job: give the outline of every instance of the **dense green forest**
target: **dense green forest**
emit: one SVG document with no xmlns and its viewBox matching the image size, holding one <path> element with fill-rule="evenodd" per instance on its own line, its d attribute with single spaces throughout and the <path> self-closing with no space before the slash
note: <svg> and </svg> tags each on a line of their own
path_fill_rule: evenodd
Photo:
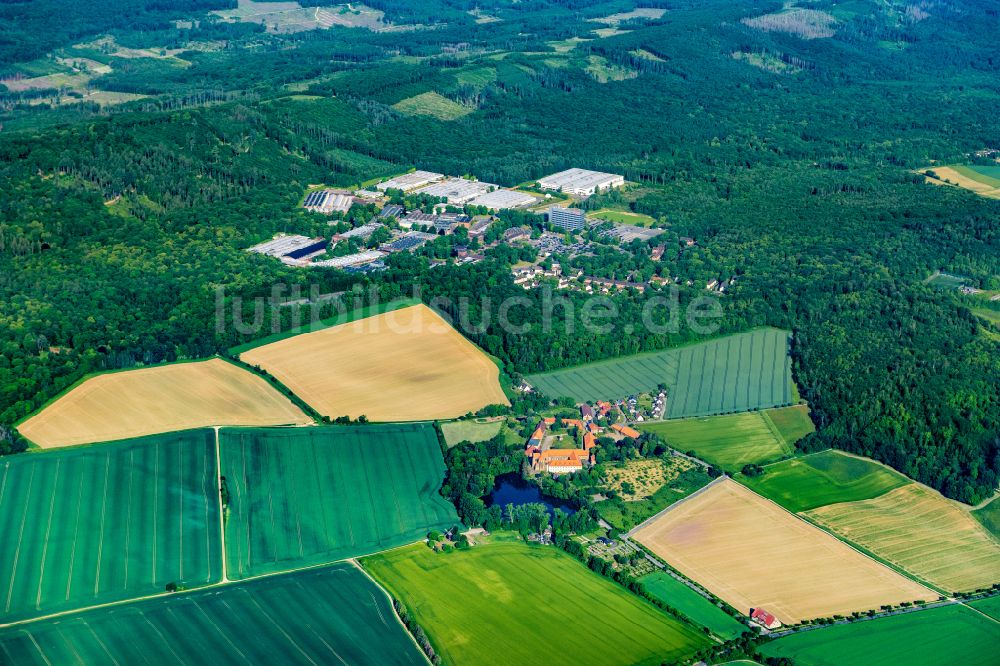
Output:
<svg viewBox="0 0 1000 666">
<path fill-rule="evenodd" d="M 387 272 L 360 277 L 331 270 L 299 271 L 242 250 L 278 231 L 325 233 L 326 219 L 296 208 L 307 184 L 351 185 L 416 166 L 511 185 L 574 165 L 620 172 L 639 185 L 609 200 L 664 221 L 671 250 L 657 266 L 641 248 L 629 259 L 587 260 L 610 277 L 635 269 L 681 278 L 680 300 L 688 303 L 708 279 L 739 276 L 722 299 L 721 333 L 767 324 L 794 330 L 794 375 L 817 420 L 818 432 L 802 444 L 814 448 L 830 445 L 876 457 L 960 500 L 974 502 L 994 491 L 1000 474 L 1000 347 L 958 294 L 931 289 L 922 280 L 936 269 L 962 274 L 978 286 L 1000 288 L 1000 202 L 924 183 L 917 168 L 966 160 L 971 152 L 996 146 L 1000 16 L 988 0 L 943 0 L 915 14 L 903 2 L 825 1 L 808 5 L 836 18 L 835 35 L 813 39 L 750 27 L 740 19 L 781 11 L 781 3 L 722 0 L 642 4 L 667 8 L 662 18 L 629 20 L 599 38 L 595 19 L 635 6 L 626 2 L 369 2 L 397 22 L 415 24 L 453 17 L 434 29 L 386 32 L 339 28 L 281 35 L 263 34 L 257 27 L 209 21 L 181 29 L 171 21 L 217 5 L 133 2 L 149 20 L 140 27 L 116 14 L 69 21 L 22 52 L 30 20 L 17 20 L 0 38 L 6 68 L 63 48 L 107 31 L 122 45 L 181 49 L 182 68 L 167 60 L 88 53 L 112 69 L 90 82 L 102 90 L 150 96 L 121 106 L 28 104 L 11 93 L 0 118 L 0 426 L 11 426 L 87 372 L 218 353 L 246 338 L 231 324 L 233 297 L 270 296 L 273 284 L 318 286 L 322 294 L 354 288 L 386 299 L 419 289 L 422 298 L 528 298 L 512 315 L 528 332 L 515 334 L 493 324 L 465 334 L 503 362 L 512 375 L 677 344 L 695 337 L 685 326 L 673 333 L 622 332 L 653 294 L 619 293 L 616 329 L 605 334 L 542 325 L 540 292 L 514 286 L 508 266 L 518 257 L 498 249 L 478 265 L 429 268 L 434 251 L 393 257 Z M 472 111 L 452 121 L 402 113 L 391 105 L 431 90 Z M 312 314 L 310 307 L 273 306 L 283 327 Z M 3 11 L 34 17 L 40 3 L 5 4 Z M 215 326 L 221 286 L 228 325 Z M 182 51 L 209 38 L 223 44 L 212 49 Z M 472 4 L 499 21 L 477 24 Z M 695 237 L 698 245 L 680 251 L 680 236 Z M 583 296 L 559 294 L 575 305 L 578 319 Z M 499 227 L 528 222 L 511 213 Z M 0 448 L 20 446 L 4 434 Z"/>
</svg>

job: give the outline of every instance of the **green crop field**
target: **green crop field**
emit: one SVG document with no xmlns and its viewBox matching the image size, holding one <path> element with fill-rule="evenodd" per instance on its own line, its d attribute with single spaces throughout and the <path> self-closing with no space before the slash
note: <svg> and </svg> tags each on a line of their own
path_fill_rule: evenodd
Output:
<svg viewBox="0 0 1000 666">
<path fill-rule="evenodd" d="M 96 610 L 0 631 L 0 663 L 17 664 L 216 664 L 245 663 L 268 664 L 427 664 L 395 616 L 388 597 L 357 568 L 347 563 L 334 566 Z"/>
<path fill-rule="evenodd" d="M 901 664 L 912 666 L 950 666 L 956 664 L 997 664 L 997 647 L 1000 643 L 1000 624 L 959 604 L 880 619 L 828 627 L 796 634 L 765 644 L 758 650 L 768 657 L 789 657 L 797 664 L 813 666 L 894 666 Z"/>
<path fill-rule="evenodd" d="M 221 579 L 221 546 L 214 435 L 211 429 L 168 434 L 72 449 L 7 457 L 0 466 L 0 622 L 9 622 L 134 597 L 163 592 L 170 582 L 193 587 Z"/>
<path fill-rule="evenodd" d="M 995 537 L 1000 541 L 1000 498 L 996 498 L 981 508 L 976 510 L 972 511 L 972 515 Z"/>
<path fill-rule="evenodd" d="M 571 397 L 577 402 L 620 398 L 654 389 L 661 383 L 668 387 L 667 418 L 705 416 L 787 405 L 793 401 L 793 390 L 788 352 L 789 333 L 776 329 L 760 329 L 679 348 L 624 357 L 528 376 L 528 381 L 546 395 L 553 397 Z"/>
<path fill-rule="evenodd" d="M 747 463 L 762 463 L 779 459 L 792 454 L 792 449 L 784 440 L 764 412 L 747 412 L 749 413 L 645 423 L 638 429 L 660 435 L 673 447 L 683 452 L 693 451 L 698 457 L 729 471 L 737 471 Z"/>
<path fill-rule="evenodd" d="M 968 605 L 1000 622 L 1000 596 L 994 596 L 983 599 L 968 602 Z"/>
<path fill-rule="evenodd" d="M 815 426 L 811 419 L 808 406 L 804 405 L 796 405 L 788 407 L 767 410 L 765 414 L 787 445 L 792 446 L 798 441 L 807 435 L 815 431 Z"/>
<path fill-rule="evenodd" d="M 734 618 L 697 592 L 667 573 L 660 571 L 643 576 L 640 580 L 647 592 L 676 609 L 689 618 L 702 626 L 709 628 L 715 634 L 727 640 L 738 636 L 749 629 L 746 625 Z"/>
<path fill-rule="evenodd" d="M 677 620 L 598 575 L 555 547 L 534 547 L 518 542 L 496 542 L 446 554 L 436 553 L 421 544 L 363 559 L 362 565 L 405 606 L 427 634 L 445 664 L 528 663 L 561 664 L 656 664 L 680 661 L 708 644 L 708 639 L 696 629 Z"/>
<path fill-rule="evenodd" d="M 449 448 L 465 441 L 474 442 L 486 441 L 496 436 L 503 426 L 503 421 L 495 421 L 482 423 L 468 420 L 442 423 L 441 429 Z"/>
<path fill-rule="evenodd" d="M 758 477 L 741 477 L 740 481 L 762 495 L 771 499 L 793 512 L 805 511 L 830 504 L 874 498 L 911 482 L 906 477 L 876 463 L 846 455 L 834 450 L 828 450 L 823 452 L 766 466 L 763 475 Z"/>
<path fill-rule="evenodd" d="M 407 424 L 281 429 L 223 429 L 220 436 L 222 465 L 231 496 L 227 525 L 227 573 L 232 579 L 314 565 L 374 552 L 416 541 L 431 529 L 446 529 L 459 522 L 453 506 L 437 493 L 443 479 L 445 466 L 433 425 Z"/>
</svg>

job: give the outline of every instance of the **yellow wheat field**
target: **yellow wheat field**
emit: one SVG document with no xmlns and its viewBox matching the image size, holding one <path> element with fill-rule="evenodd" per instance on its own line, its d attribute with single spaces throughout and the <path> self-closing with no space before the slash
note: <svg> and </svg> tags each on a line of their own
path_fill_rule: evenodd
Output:
<svg viewBox="0 0 1000 666">
<path fill-rule="evenodd" d="M 354 418 L 363 415 L 374 421 L 424 420 L 456 417 L 490 404 L 509 404 L 498 382 L 499 370 L 491 360 L 425 305 L 417 305 L 318 331 L 300 335 L 247 351 L 241 355 L 242 361 L 265 369 L 320 413 L 333 418 L 344 415 Z"/>
<path fill-rule="evenodd" d="M 764 608 L 787 625 L 804 620 L 878 608 L 884 604 L 936 598 L 935 593 L 862 554 L 835 538 L 737 483 L 727 479 L 684 501 L 636 533 L 635 538 L 680 571 L 741 611 L 748 612 L 750 608 Z"/>
<path fill-rule="evenodd" d="M 966 591 L 988 586 L 1000 581 L 1000 546 L 968 512 L 939 494 L 916 484 L 909 484 L 874 499 L 830 505 L 809 511 L 804 514 L 835 532 L 916 576 L 947 591 Z"/>
<path fill-rule="evenodd" d="M 302 424 L 312 422 L 302 411 L 260 377 L 220 359 L 176 364 L 99 375 L 87 380 L 20 425 L 18 429 L 23 436 L 43 448 L 49 448 L 114 440 L 211 425 L 248 426 Z"/>
<path fill-rule="evenodd" d="M 944 185 L 950 184 L 943 181 L 949 181 L 953 184 L 987 198 L 1000 199 L 1000 187 L 996 187 L 986 183 L 978 181 L 961 173 L 955 169 L 950 167 L 934 167 L 932 169 L 938 178 L 926 178 L 926 182 L 933 184 Z"/>
</svg>

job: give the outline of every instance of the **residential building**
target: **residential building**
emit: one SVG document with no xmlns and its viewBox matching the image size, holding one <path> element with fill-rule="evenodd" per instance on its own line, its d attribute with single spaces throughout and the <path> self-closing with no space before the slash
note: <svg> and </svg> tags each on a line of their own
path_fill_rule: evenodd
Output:
<svg viewBox="0 0 1000 666">
<path fill-rule="evenodd" d="M 555 206 L 549 209 L 548 216 L 548 220 L 551 225 L 569 231 L 577 231 L 586 227 L 586 219 L 584 211 L 576 208 L 566 208 Z"/>
<path fill-rule="evenodd" d="M 609 427 L 614 430 L 620 433 L 622 436 L 634 439 L 637 439 L 641 436 L 640 432 L 626 425 L 617 424 L 613 424 Z"/>
<path fill-rule="evenodd" d="M 772 614 L 761 608 L 754 608 L 756 609 L 751 609 L 750 620 L 770 630 L 776 629 L 782 626 L 780 621 Z"/>
</svg>

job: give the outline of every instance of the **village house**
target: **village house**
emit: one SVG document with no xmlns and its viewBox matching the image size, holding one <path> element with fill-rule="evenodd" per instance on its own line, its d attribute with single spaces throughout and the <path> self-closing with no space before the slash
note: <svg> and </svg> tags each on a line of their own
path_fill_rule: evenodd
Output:
<svg viewBox="0 0 1000 666">
<path fill-rule="evenodd" d="M 781 622 L 772 614 L 761 608 L 754 608 L 756 609 L 751 609 L 750 618 L 753 622 L 769 630 L 773 630 L 782 626 Z"/>
</svg>

